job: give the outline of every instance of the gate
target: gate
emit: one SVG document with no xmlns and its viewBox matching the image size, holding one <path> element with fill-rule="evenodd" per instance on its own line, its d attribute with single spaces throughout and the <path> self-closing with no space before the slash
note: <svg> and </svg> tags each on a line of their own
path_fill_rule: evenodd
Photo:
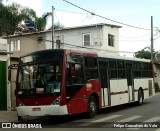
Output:
<svg viewBox="0 0 160 131">
<path fill-rule="evenodd" d="M 6 62 L 0 61 L 0 110 L 7 110 L 7 79 L 5 78 L 7 78 L 6 74 L 7 76 Z"/>
</svg>

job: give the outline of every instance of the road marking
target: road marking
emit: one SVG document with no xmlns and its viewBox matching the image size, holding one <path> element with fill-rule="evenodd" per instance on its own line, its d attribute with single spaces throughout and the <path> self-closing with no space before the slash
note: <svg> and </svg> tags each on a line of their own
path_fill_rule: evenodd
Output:
<svg viewBox="0 0 160 131">
<path fill-rule="evenodd" d="M 81 124 L 78 126 L 86 126 L 94 124 L 96 124 L 96 122 L 102 122 L 116 118 L 121 116 L 123 115 L 114 115 L 100 119 L 89 122 L 90 123 Z"/>
<path fill-rule="evenodd" d="M 160 120 L 160 117 L 154 117 L 152 118 L 147 120 L 142 123 L 148 122 L 155 122 L 159 120 Z M 141 128 L 139 128 L 126 128 L 132 130 L 137 130 Z M 140 122 L 139 124 L 141 124 Z M 160 129 L 158 130 L 160 131 Z M 154 124 L 155 123 L 153 123 L 153 124 Z M 157 131 L 157 130 L 156 129 L 156 131 Z"/>
<path fill-rule="evenodd" d="M 128 122 L 139 118 L 143 116 L 133 116 L 125 119 L 123 119 L 119 121 L 116 122 Z"/>
<path fill-rule="evenodd" d="M 101 122 L 109 120 L 122 116 L 123 115 L 114 115 L 109 117 L 108 117 L 96 120 L 95 120 L 91 122 Z"/>
<path fill-rule="evenodd" d="M 121 123 L 126 122 L 128 122 L 139 118 L 143 116 L 133 116 L 131 117 L 130 117 L 123 119 L 119 121 L 117 121 L 114 123 L 119 122 L 123 122 Z M 101 126 L 104 127 L 108 127 L 108 125 L 103 125 L 105 126 Z"/>
<path fill-rule="evenodd" d="M 154 117 L 150 119 L 145 121 L 146 122 L 155 122 L 159 120 L 160 120 L 160 117 Z"/>
</svg>

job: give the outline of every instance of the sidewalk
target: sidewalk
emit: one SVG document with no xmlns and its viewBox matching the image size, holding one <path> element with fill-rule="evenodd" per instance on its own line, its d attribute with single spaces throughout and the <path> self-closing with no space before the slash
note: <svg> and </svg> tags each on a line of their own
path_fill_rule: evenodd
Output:
<svg viewBox="0 0 160 131">
<path fill-rule="evenodd" d="M 19 122 L 18 123 L 21 121 L 18 121 L 17 113 L 16 111 L 12 111 L 9 110 L 5 111 L 0 111 L 0 122 L 12 122 L 16 123 Z M 23 120 L 27 122 L 28 121 L 36 120 L 42 117 L 35 117 L 37 116 L 33 117 L 29 117 L 25 116 L 26 117 L 22 117 L 25 119 Z"/>
<path fill-rule="evenodd" d="M 17 116 L 17 112 L 15 111 L 0 111 L 0 122 L 18 122 Z"/>
</svg>

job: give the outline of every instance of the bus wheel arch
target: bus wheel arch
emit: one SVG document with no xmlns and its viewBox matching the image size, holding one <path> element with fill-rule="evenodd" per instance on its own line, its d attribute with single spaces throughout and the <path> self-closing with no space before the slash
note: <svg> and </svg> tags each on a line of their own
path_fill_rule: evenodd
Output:
<svg viewBox="0 0 160 131">
<path fill-rule="evenodd" d="M 94 118 L 92 117 L 96 116 L 97 112 L 99 108 L 99 104 L 98 95 L 95 93 L 93 93 L 89 96 L 88 101 L 88 114 L 89 118 Z"/>
<path fill-rule="evenodd" d="M 143 88 L 141 86 L 138 91 L 138 98 L 137 105 L 140 106 L 143 104 L 144 99 L 144 95 Z"/>
</svg>

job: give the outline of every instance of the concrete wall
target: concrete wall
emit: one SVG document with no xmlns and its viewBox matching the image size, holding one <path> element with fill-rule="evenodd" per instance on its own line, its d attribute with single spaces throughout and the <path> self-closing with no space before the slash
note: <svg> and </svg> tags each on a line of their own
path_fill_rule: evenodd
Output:
<svg viewBox="0 0 160 131">
<path fill-rule="evenodd" d="M 82 28 L 67 30 L 60 30 L 55 31 L 54 36 L 54 41 L 59 40 L 61 40 L 61 43 L 65 43 L 62 46 L 62 48 L 71 48 L 75 49 L 78 47 L 72 46 L 67 45 L 67 44 L 79 46 L 84 46 L 83 43 L 83 34 L 88 34 L 88 32 L 91 36 L 91 45 L 86 47 L 99 49 L 102 50 L 103 53 L 107 53 L 111 55 L 119 55 L 119 53 L 116 53 L 113 51 L 118 51 L 119 49 L 119 29 L 103 25 L 105 26 L 96 26 L 92 27 Z M 115 36 L 115 40 L 114 47 L 108 46 L 108 34 L 111 34 Z M 51 41 L 52 36 L 51 32 L 47 32 L 49 33 L 46 33 L 46 39 L 50 41 Z M 51 49 L 52 47 L 52 46 L 51 42 L 45 42 L 46 45 L 46 49 Z M 109 52 L 106 51 L 109 50 L 115 53 L 113 53 Z M 54 44 L 54 48 L 56 48 L 56 44 Z M 94 51 L 98 51 L 100 50 L 96 50 Z M 84 47 L 83 50 L 85 50 Z"/>
<path fill-rule="evenodd" d="M 110 51 L 119 51 L 119 30 L 116 28 L 111 27 L 107 26 L 104 26 L 103 29 L 103 38 L 102 36 L 103 40 L 103 46 L 102 44 L 101 49 L 106 49 Z M 108 34 L 111 34 L 115 36 L 114 47 L 108 46 Z M 110 54 L 117 55 L 120 53 L 114 53 L 116 52 Z"/>
<path fill-rule="evenodd" d="M 9 43 L 12 41 L 20 40 L 20 50 L 18 51 L 11 51 L 11 44 L 9 44 L 10 51 L 12 53 L 13 53 L 12 57 L 19 57 L 21 56 L 35 51 L 42 50 L 46 49 L 45 44 L 44 45 L 45 41 L 42 41 L 38 43 L 37 38 L 39 37 L 43 37 L 45 40 L 45 35 L 43 34 L 38 35 L 40 34 L 32 34 L 34 35 L 19 36 L 11 37 L 6 40 L 8 40 L 8 44 Z"/>
<path fill-rule="evenodd" d="M 83 34 L 87 34 L 89 33 L 91 37 L 91 46 L 88 47 L 99 48 L 102 44 L 102 28 L 98 26 L 97 27 L 93 27 L 83 28 L 68 30 L 59 30 L 59 31 L 57 30 L 54 34 L 54 41 L 59 40 L 61 40 L 61 43 L 67 43 L 62 46 L 64 47 L 62 48 L 66 48 L 69 46 L 66 44 L 69 44 L 79 46 L 84 46 L 83 43 Z M 47 40 L 51 40 L 52 37 L 50 36 L 52 35 L 51 32 L 48 32 L 46 35 Z M 46 49 L 51 48 L 50 43 L 51 42 L 46 42 Z M 72 47 L 75 48 L 75 46 Z"/>
</svg>

